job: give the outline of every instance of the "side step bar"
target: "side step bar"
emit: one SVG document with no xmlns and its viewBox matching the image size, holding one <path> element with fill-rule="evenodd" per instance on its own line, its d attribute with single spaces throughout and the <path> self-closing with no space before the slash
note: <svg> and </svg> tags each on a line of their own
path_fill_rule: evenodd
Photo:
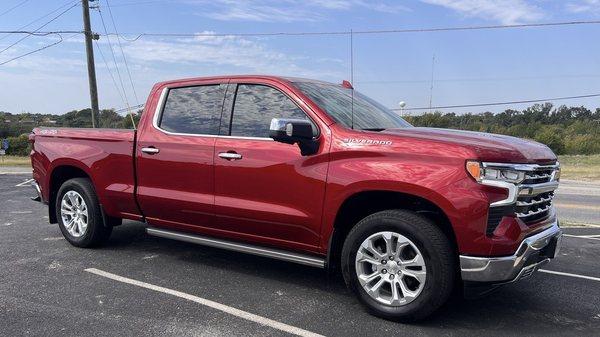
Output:
<svg viewBox="0 0 600 337">
<path fill-rule="evenodd" d="M 308 255 L 272 248 L 214 238 L 192 234 L 154 228 L 147 228 L 146 230 L 149 235 L 192 243 L 207 246 L 245 253 L 291 262 L 313 267 L 325 268 L 325 260 L 319 257 Z"/>
</svg>

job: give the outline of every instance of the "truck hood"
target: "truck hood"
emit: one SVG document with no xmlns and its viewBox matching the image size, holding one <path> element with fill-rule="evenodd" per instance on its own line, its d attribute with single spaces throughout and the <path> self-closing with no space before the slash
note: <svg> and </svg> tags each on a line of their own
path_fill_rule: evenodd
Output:
<svg viewBox="0 0 600 337">
<path fill-rule="evenodd" d="M 547 163 L 556 161 L 557 157 L 547 146 L 537 142 L 509 136 L 488 133 L 447 129 L 412 127 L 414 128 L 388 129 L 381 133 L 386 134 L 400 136 L 453 144 L 470 149 L 474 152 L 477 157 L 471 159 L 478 159 L 482 161 L 497 162 L 524 163 Z"/>
</svg>

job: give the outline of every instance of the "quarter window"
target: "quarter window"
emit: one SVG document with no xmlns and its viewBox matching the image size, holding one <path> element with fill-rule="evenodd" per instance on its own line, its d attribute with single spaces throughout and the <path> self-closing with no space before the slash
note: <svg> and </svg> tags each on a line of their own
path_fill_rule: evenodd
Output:
<svg viewBox="0 0 600 337">
<path fill-rule="evenodd" d="M 242 84 L 238 86 L 233 112 L 231 128 L 231 136 L 260 137 L 264 138 L 269 137 L 269 131 L 270 123 L 272 118 L 308 119 L 304 112 L 292 101 L 284 94 L 278 90 L 267 86 L 261 85 Z"/>
<path fill-rule="evenodd" d="M 170 89 L 168 95 L 162 114 L 159 126 L 164 130 L 176 133 L 218 135 L 220 114 L 224 96 L 224 86 L 218 85 L 207 85 L 201 86 L 178 88 Z"/>
</svg>

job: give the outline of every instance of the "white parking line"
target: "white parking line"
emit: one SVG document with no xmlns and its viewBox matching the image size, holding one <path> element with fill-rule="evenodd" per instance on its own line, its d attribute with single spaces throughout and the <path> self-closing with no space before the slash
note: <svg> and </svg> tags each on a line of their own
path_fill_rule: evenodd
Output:
<svg viewBox="0 0 600 337">
<path fill-rule="evenodd" d="M 596 281 L 600 282 L 600 278 L 582 275 L 569 273 L 554 271 L 542 269 L 540 269 L 537 271 L 545 273 L 571 277 L 584 279 Z"/>
<path fill-rule="evenodd" d="M 590 236 L 583 235 L 579 235 L 563 234 L 563 236 L 568 237 L 578 238 L 582 239 L 599 240 L 600 240 L 596 235 Z"/>
<path fill-rule="evenodd" d="M 34 179 L 29 179 L 25 181 L 14 186 L 17 187 L 22 187 L 27 185 L 31 183 Z"/>
<path fill-rule="evenodd" d="M 89 268 L 84 271 L 91 273 L 120 282 L 129 284 L 159 292 L 165 293 L 171 295 L 191 301 L 232 315 L 244 319 L 285 332 L 299 336 L 321 337 L 322 335 L 276 321 L 216 302 L 178 291 L 124 277 L 94 268 Z"/>
</svg>

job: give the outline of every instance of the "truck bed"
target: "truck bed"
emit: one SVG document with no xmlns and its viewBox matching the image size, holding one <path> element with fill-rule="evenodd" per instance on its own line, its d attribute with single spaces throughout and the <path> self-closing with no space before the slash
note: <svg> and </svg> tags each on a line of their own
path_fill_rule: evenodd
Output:
<svg viewBox="0 0 600 337">
<path fill-rule="evenodd" d="M 44 202 L 52 202 L 52 195 L 48 192 L 55 189 L 48 188 L 60 181 L 61 169 L 54 170 L 63 166 L 76 167 L 87 174 L 92 179 L 102 206 L 107 213 L 120 215 L 124 218 L 140 219 L 140 212 L 135 201 L 134 151 L 136 134 L 134 130 L 70 128 L 35 128 L 30 137 L 32 144 L 31 158 L 33 169 L 33 178 L 40 183 Z M 53 171 L 52 175 L 46 174 Z"/>
</svg>

